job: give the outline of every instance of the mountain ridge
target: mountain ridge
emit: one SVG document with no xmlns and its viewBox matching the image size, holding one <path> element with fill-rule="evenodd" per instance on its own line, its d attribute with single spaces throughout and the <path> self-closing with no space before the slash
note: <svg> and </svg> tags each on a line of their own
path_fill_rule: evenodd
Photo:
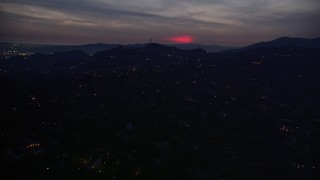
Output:
<svg viewBox="0 0 320 180">
<path fill-rule="evenodd" d="M 225 53 L 240 52 L 262 48 L 276 48 L 287 47 L 310 48 L 320 48 L 320 38 L 315 38 L 309 39 L 303 38 L 281 37 L 273 40 L 255 43 L 242 48 L 235 46 L 204 45 L 198 44 L 157 44 L 159 43 L 131 44 L 124 45 L 116 44 L 108 44 L 100 43 L 80 45 L 43 45 L 21 44 L 12 44 L 4 42 L 0 42 L 1 58 L 8 58 L 21 55 L 26 56 L 36 53 L 45 54 L 52 54 L 62 52 L 67 52 L 75 50 L 80 50 L 85 53 L 92 56 L 97 53 L 114 49 L 121 47 L 130 51 L 134 49 L 141 49 L 139 50 L 148 49 L 154 51 L 156 48 L 158 52 L 164 49 L 169 48 L 174 51 L 185 51 L 185 53 L 189 53 L 192 51 L 199 51 L 195 53 L 204 53 L 199 50 L 205 51 L 208 53 Z"/>
<path fill-rule="evenodd" d="M 295 46 L 303 48 L 320 48 L 320 38 L 313 38 L 309 39 L 305 38 L 301 38 L 293 37 L 295 38 L 289 37 L 282 37 L 269 41 L 255 43 L 251 45 L 247 46 L 241 49 L 244 50 L 259 48 L 274 47 Z"/>
</svg>

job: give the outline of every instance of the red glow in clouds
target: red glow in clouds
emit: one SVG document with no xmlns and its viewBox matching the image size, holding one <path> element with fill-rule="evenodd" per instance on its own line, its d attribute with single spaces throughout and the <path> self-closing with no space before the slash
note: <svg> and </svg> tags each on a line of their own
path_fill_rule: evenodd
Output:
<svg viewBox="0 0 320 180">
<path fill-rule="evenodd" d="M 179 43 L 183 44 L 192 43 L 194 40 L 194 38 L 190 36 L 177 36 L 175 37 L 169 38 L 168 40 L 173 42 L 174 43 Z"/>
</svg>

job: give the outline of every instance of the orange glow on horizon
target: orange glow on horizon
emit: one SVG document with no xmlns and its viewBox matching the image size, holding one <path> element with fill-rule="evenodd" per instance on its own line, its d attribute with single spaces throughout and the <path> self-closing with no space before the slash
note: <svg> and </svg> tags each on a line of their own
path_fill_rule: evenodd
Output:
<svg viewBox="0 0 320 180">
<path fill-rule="evenodd" d="M 194 40 L 194 38 L 190 36 L 178 36 L 174 37 L 168 38 L 168 40 L 174 43 L 185 44 L 192 43 Z"/>
</svg>

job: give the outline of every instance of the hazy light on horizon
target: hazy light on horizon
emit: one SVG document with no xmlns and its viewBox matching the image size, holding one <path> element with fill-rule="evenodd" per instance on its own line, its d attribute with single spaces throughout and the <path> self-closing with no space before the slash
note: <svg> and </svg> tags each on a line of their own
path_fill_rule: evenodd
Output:
<svg viewBox="0 0 320 180">
<path fill-rule="evenodd" d="M 194 42 L 194 38 L 191 36 L 176 36 L 174 37 L 168 38 L 169 41 L 174 43 L 185 44 L 191 43 Z"/>
</svg>

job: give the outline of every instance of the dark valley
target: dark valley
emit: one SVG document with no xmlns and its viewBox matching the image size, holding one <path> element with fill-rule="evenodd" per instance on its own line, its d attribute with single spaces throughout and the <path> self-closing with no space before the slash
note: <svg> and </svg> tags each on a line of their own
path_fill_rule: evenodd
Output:
<svg viewBox="0 0 320 180">
<path fill-rule="evenodd" d="M 0 119 L 2 176 L 6 179 L 82 179 L 319 179 L 320 165 L 319 146 L 320 128 L 320 58 L 319 39 L 314 40 L 281 38 L 274 41 L 256 44 L 235 50 L 208 52 L 200 48 L 183 50 L 176 47 L 153 43 L 136 46 L 103 45 L 104 50 L 100 49 L 92 54 L 74 47 L 60 52 L 42 54 L 33 50 L 41 47 L 20 47 L 14 55 L 2 54 L 0 61 Z M 13 46 L 7 44 L 1 51 L 5 52 Z M 31 53 L 19 54 L 27 49 Z"/>
</svg>

